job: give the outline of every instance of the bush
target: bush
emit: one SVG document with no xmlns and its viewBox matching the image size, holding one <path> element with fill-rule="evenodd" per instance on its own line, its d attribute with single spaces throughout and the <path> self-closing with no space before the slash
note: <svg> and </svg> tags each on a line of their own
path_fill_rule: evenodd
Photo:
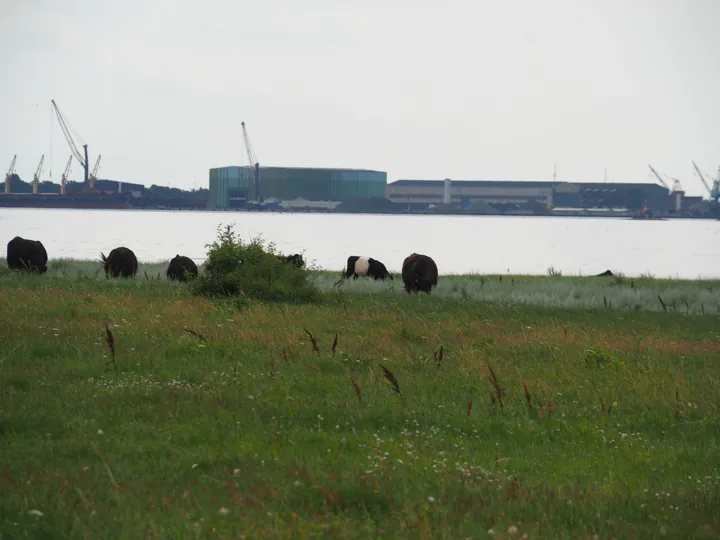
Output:
<svg viewBox="0 0 720 540">
<path fill-rule="evenodd" d="M 232 225 L 228 225 L 223 228 L 218 226 L 218 239 L 208 246 L 208 255 L 201 274 L 191 285 L 196 294 L 204 296 L 238 296 L 266 301 L 311 302 L 319 298 L 319 292 L 312 280 L 310 272 L 305 268 L 300 268 L 279 259 L 276 253 L 274 243 L 269 243 L 266 247 L 260 238 L 254 238 L 247 244 L 242 241 L 233 230 Z"/>
</svg>

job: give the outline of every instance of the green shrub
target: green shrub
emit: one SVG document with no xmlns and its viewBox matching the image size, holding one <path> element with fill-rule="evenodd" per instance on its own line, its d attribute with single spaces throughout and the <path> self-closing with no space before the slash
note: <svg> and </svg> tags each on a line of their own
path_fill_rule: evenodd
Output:
<svg viewBox="0 0 720 540">
<path fill-rule="evenodd" d="M 586 350 L 584 354 L 584 361 L 586 366 L 590 368 L 598 368 L 602 369 L 607 367 L 616 368 L 623 368 L 625 364 L 624 360 L 615 356 L 610 352 L 606 350 L 601 346 L 596 346 L 595 348 Z"/>
<path fill-rule="evenodd" d="M 319 292 L 311 278 L 310 272 L 305 268 L 300 268 L 278 259 L 274 244 L 270 242 L 266 247 L 260 238 L 255 238 L 244 244 L 234 231 L 231 224 L 224 227 L 219 227 L 217 240 L 207 246 L 208 250 L 207 259 L 203 267 L 203 271 L 191 286 L 195 294 L 214 297 L 221 296 L 241 297 L 266 301 L 277 301 L 298 303 L 316 301 L 319 297 Z"/>
</svg>

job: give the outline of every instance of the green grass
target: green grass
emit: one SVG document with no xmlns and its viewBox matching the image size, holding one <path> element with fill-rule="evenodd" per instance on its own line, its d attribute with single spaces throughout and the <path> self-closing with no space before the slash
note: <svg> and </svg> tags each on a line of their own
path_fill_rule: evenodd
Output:
<svg viewBox="0 0 720 540">
<path fill-rule="evenodd" d="M 595 304 L 590 310 L 562 302 L 566 289 L 615 299 L 629 287 L 629 279 L 573 278 L 502 277 L 441 277 L 439 290 L 429 296 L 404 294 L 397 279 L 393 293 L 386 284 L 357 280 L 338 292 L 330 291 L 338 273 L 318 275 L 324 298 L 314 305 L 237 304 L 191 297 L 184 285 L 161 280 L 106 280 L 81 263 L 69 263 L 37 278 L 0 271 L 0 533 L 3 538 L 76 537 L 112 538 L 319 537 L 450 538 L 519 537 L 545 538 L 716 537 L 720 531 L 720 319 L 705 302 L 705 315 L 681 309 L 657 312 L 650 294 L 637 311 Z M 633 295 L 660 293 L 669 305 L 674 294 L 717 301 L 717 283 L 635 279 Z M 106 320 L 114 337 L 116 372 L 104 337 Z M 401 393 L 395 393 L 379 365 L 393 372 Z M 491 366 L 501 387 L 502 407 L 490 381 Z M 314 352 L 306 328 L 318 342 L 319 352 Z M 528 406 L 523 381 L 532 395 Z"/>
<path fill-rule="evenodd" d="M 610 277 L 497 275 L 441 275 L 433 296 L 494 303 L 505 303 L 547 307 L 600 309 L 642 311 L 672 311 L 689 314 L 720 314 L 720 280 L 657 279 L 649 276 L 629 277 L 621 275 Z M 322 291 L 374 294 L 405 294 L 400 274 L 395 274 L 394 279 L 383 282 L 370 279 L 348 280 L 339 287 L 335 287 L 341 271 L 313 270 L 314 280 Z M 48 262 L 48 270 L 44 278 L 59 278 L 105 279 L 101 262 L 89 260 L 55 259 Z M 141 281 L 166 281 L 165 274 L 169 261 L 141 262 L 137 279 Z M 0 258 L 0 276 L 9 274 L 5 260 Z M 204 269 L 199 265 L 200 273 Z"/>
</svg>

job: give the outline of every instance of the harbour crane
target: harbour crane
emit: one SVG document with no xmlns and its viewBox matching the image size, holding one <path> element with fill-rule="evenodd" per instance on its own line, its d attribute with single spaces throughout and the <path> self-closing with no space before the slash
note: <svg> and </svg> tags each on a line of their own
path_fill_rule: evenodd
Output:
<svg viewBox="0 0 720 540">
<path fill-rule="evenodd" d="M 92 172 L 89 176 L 89 185 L 91 189 L 94 189 L 96 178 L 97 180 L 97 172 L 98 172 L 101 159 L 101 155 L 98 155 L 98 157 L 93 168 Z"/>
<path fill-rule="evenodd" d="M 14 175 L 16 160 L 16 156 L 15 154 L 12 160 L 8 171 L 5 178 L 5 193 L 8 194 L 10 193 L 11 184 L 13 173 Z"/>
<path fill-rule="evenodd" d="M 672 188 L 673 189 L 669 188 L 665 181 L 661 177 L 659 173 L 649 164 L 649 168 L 658 180 L 670 193 L 675 195 L 675 210 L 679 212 L 682 207 L 682 199 L 684 195 L 684 191 L 679 180 L 668 176 L 668 177 L 674 181 Z"/>
<path fill-rule="evenodd" d="M 74 156 L 83 167 L 84 171 L 84 180 L 85 184 L 89 184 L 89 165 L 87 144 L 83 144 L 84 153 L 84 157 L 79 151 L 71 135 L 67 126 L 66 121 L 53 99 L 51 102 L 61 128 L 70 148 L 71 151 Z"/>
<path fill-rule="evenodd" d="M 674 187 L 670 188 L 657 171 L 650 165 L 648 166 L 654 175 L 663 186 L 671 193 L 676 192 L 683 191 L 682 187 L 679 180 L 668 176 L 668 178 L 674 180 L 673 186 Z"/>
<path fill-rule="evenodd" d="M 32 187 L 33 185 L 33 194 L 36 195 L 39 193 L 39 179 L 41 174 L 44 161 L 44 153 L 41 157 L 38 167 L 34 175 L 33 182 Z"/>
<path fill-rule="evenodd" d="M 249 162 L 249 166 L 251 173 L 251 177 L 254 183 L 255 189 L 255 193 L 257 202 L 261 202 L 260 193 L 260 177 L 259 164 L 256 159 L 251 145 L 244 121 L 242 121 L 241 124 L 243 132 L 244 142 Z"/>
<path fill-rule="evenodd" d="M 718 201 L 720 198 L 720 166 L 718 172 L 718 178 L 713 180 L 709 175 L 707 175 L 712 181 L 712 189 L 708 184 L 703 174 L 695 163 L 693 160 L 692 164 L 697 174 L 703 183 L 707 190 L 713 202 L 713 206 L 716 211 L 718 208 Z"/>
<path fill-rule="evenodd" d="M 61 195 L 66 195 L 66 190 L 67 180 L 70 170 L 73 157 L 72 153 L 68 160 L 68 161 L 61 178 Z"/>
</svg>

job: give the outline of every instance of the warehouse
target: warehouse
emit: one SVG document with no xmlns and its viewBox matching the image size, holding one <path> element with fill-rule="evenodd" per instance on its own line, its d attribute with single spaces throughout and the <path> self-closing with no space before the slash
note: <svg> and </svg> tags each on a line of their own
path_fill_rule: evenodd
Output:
<svg viewBox="0 0 720 540">
<path fill-rule="evenodd" d="M 342 201 L 384 197 L 387 184 L 387 173 L 371 170 L 291 167 L 264 167 L 260 166 L 260 195 L 263 200 L 269 198 L 285 201 L 301 198 L 310 201 Z M 257 196 L 250 168 L 235 166 L 210 169 L 209 187 L 210 192 L 209 207 L 214 208 L 241 208 L 248 200 L 256 200 Z"/>
<path fill-rule="evenodd" d="M 534 181 L 455 181 L 447 180 L 401 180 L 388 184 L 386 192 L 388 198 L 393 202 L 411 204 L 453 204 L 462 206 L 470 206 L 475 202 L 481 201 L 499 207 L 505 205 L 540 204 L 546 207 L 581 208 L 621 208 L 631 210 L 640 210 L 646 206 L 657 211 L 671 211 L 675 204 L 674 199 L 662 185 L 644 183 L 589 183 Z"/>
<path fill-rule="evenodd" d="M 515 203 L 538 202 L 545 204 L 552 204 L 553 182 L 517 181 L 454 181 L 447 180 L 399 180 L 387 185 L 386 195 L 392 202 L 403 203 L 458 204 L 462 205 L 478 201 L 501 203 Z"/>
</svg>

